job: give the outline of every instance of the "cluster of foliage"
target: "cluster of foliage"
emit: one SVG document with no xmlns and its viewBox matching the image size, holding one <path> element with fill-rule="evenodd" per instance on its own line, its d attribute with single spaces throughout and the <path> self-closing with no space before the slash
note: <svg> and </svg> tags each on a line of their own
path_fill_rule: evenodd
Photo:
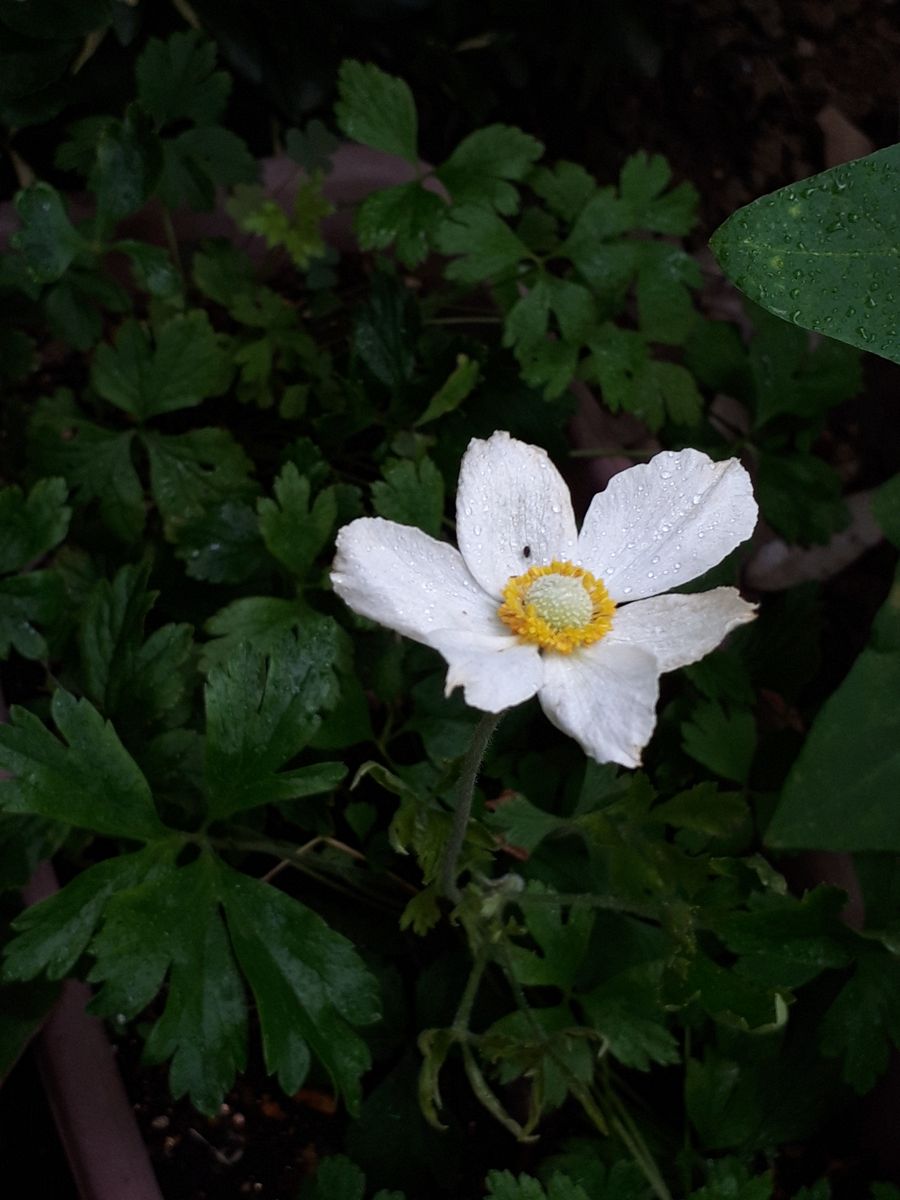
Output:
<svg viewBox="0 0 900 1200">
<path fill-rule="evenodd" d="M 223 120 L 230 84 L 210 44 L 193 31 L 148 41 L 136 61 L 133 102 L 77 121 L 57 149 L 57 167 L 82 177 L 90 202 L 77 204 L 48 182 L 31 182 L 15 199 L 20 225 L 0 263 L 0 373 L 4 402 L 0 505 L 0 644 L 12 713 L 0 736 L 0 884 L 9 896 L 0 1046 L 7 1063 L 53 1001 L 56 981 L 75 974 L 96 985 L 92 1010 L 146 1035 L 146 1062 L 169 1063 L 172 1092 L 213 1113 L 247 1060 L 248 1029 L 259 1030 L 266 1066 L 289 1095 L 311 1080 L 345 1100 L 347 1157 L 327 1160 L 303 1197 L 360 1200 L 373 1187 L 510 1200 L 766 1199 L 778 1145 L 808 1139 L 878 1080 L 900 1035 L 900 966 L 896 919 L 895 712 L 885 701 L 900 670 L 897 603 L 880 612 L 868 647 L 821 712 L 820 596 L 813 585 L 772 598 L 727 647 L 666 685 L 657 736 L 639 773 L 593 764 L 527 705 L 507 716 L 493 742 L 457 871 L 463 898 L 451 907 L 437 885 L 461 759 L 476 721 L 458 698 L 444 699 L 441 661 L 348 612 L 329 592 L 328 569 L 338 526 L 368 511 L 439 535 L 452 528 L 446 504 L 467 439 L 502 427 L 565 458 L 574 380 L 593 386 L 608 413 L 626 413 L 663 444 L 745 457 L 768 525 L 791 544 L 823 543 L 848 520 L 839 475 L 815 450 L 832 408 L 859 390 L 858 351 L 781 320 L 821 328 L 805 266 L 767 248 L 749 209 L 717 245 L 752 292 L 754 273 L 792 275 L 790 313 L 772 282 L 756 287 L 752 337 L 701 312 L 701 269 L 680 241 L 693 229 L 696 197 L 659 156 L 632 155 L 612 186 L 570 162 L 546 162 L 538 140 L 505 124 L 472 132 L 435 168 L 420 163 L 414 98 L 403 81 L 351 60 L 341 68 L 336 132 L 406 162 L 404 182 L 372 192 L 353 213 L 358 252 L 340 257 L 325 238 L 336 133 L 317 122 L 284 135 L 299 172 L 286 206 L 262 187 L 258 161 Z M 824 885 L 796 896 L 765 847 L 857 850 L 868 924 L 859 932 L 841 921 L 845 893 Z M 858 179 L 833 174 L 803 196 L 837 198 L 853 238 L 871 236 L 853 197 L 897 171 L 895 154 Z M 191 244 L 178 231 L 184 210 L 211 210 L 227 188 L 232 237 Z M 56 896 L 14 917 L 16 889 L 53 853 L 67 881 Z M 830 332 L 883 351 L 881 329 L 858 299 L 851 338 L 836 315 Z M 877 503 L 886 534 L 900 542 L 897 486 L 887 484 Z M 513 1175 L 515 1145 L 544 1130 L 528 1175 Z M 821 222 L 791 196 L 773 200 L 779 221 Z M 697 586 L 738 581 L 735 556 Z M 740 429 L 722 416 L 721 395 L 739 402 Z M 487 1148 L 459 1153 L 473 1122 Z M 823 1181 L 797 1193 L 805 1200 L 828 1200 Z"/>
</svg>

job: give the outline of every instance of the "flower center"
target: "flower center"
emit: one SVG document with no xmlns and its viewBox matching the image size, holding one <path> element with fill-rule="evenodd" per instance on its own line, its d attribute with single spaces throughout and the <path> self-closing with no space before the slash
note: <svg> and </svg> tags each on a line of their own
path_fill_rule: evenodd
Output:
<svg viewBox="0 0 900 1200">
<path fill-rule="evenodd" d="M 522 641 L 567 654 L 579 647 L 589 645 L 599 640 L 610 630 L 615 606 L 602 582 L 583 569 L 569 562 L 554 561 L 546 566 L 535 566 L 523 574 L 509 579 L 503 591 L 503 602 L 498 610 L 499 617 Z"/>
</svg>

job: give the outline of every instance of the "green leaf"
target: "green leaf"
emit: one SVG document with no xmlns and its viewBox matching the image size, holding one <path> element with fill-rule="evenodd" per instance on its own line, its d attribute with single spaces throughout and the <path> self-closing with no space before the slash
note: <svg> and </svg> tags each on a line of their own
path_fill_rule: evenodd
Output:
<svg viewBox="0 0 900 1200">
<path fill-rule="evenodd" d="M 573 222 L 597 189 L 595 180 L 581 165 L 572 162 L 560 161 L 553 168 L 541 167 L 534 170 L 528 179 L 529 187 L 544 201 L 551 212 L 569 222 Z"/>
<path fill-rule="evenodd" d="M 753 202 L 730 217 L 715 233 L 710 244 L 728 278 L 762 307 L 794 323 L 900 362 L 896 336 L 897 302 L 892 298 L 900 294 L 900 256 L 896 253 L 900 234 L 900 220 L 894 198 L 900 185 L 900 146 L 895 145 L 850 163 L 840 165 Z"/>
<path fill-rule="evenodd" d="M 26 498 L 18 487 L 12 486 L 0 489 L 0 573 L 10 573 L 20 570 L 52 549 L 65 537 L 72 510 L 66 505 L 67 493 L 65 481 L 59 478 L 43 478 L 36 483 Z"/>
<path fill-rule="evenodd" d="M 169 319 L 157 332 L 154 341 L 139 322 L 130 319 L 121 326 L 114 345 L 102 344 L 94 355 L 91 383 L 99 395 L 140 421 L 156 415 L 198 405 L 207 397 L 220 394 L 227 388 L 231 377 L 231 365 L 220 338 L 214 331 L 205 312 L 198 309 Z"/>
<path fill-rule="evenodd" d="M 268 249 L 283 248 L 300 270 L 307 270 L 312 260 L 325 254 L 325 242 L 322 230 L 322 221 L 334 211 L 334 207 L 324 194 L 324 174 L 319 170 L 297 187 L 292 210 L 288 211 L 259 185 L 243 185 L 237 188 L 226 205 L 227 210 L 241 229 L 264 238 Z"/>
<path fill-rule="evenodd" d="M 435 394 L 431 398 L 423 413 L 414 423 L 415 429 L 453 411 L 469 396 L 479 381 L 481 369 L 480 363 L 464 354 L 459 354 L 456 361 L 457 365 Z"/>
<path fill-rule="evenodd" d="M 25 5 L 15 0 L 2 0 L 0 7 L 0 21 L 11 30 L 38 39 L 46 38 L 63 41 L 84 36 L 109 24 L 113 17 L 113 6 L 110 0 L 81 0 L 77 3 L 61 5 L 54 0 L 30 0 Z"/>
<path fill-rule="evenodd" d="M 444 501 L 444 482 L 441 473 L 428 457 L 415 462 L 409 459 L 389 460 L 382 469 L 383 479 L 372 484 L 372 502 L 376 512 L 382 517 L 402 524 L 415 525 L 436 538 L 440 532 Z"/>
<path fill-rule="evenodd" d="M 569 825 L 564 819 L 540 809 L 523 795 L 515 794 L 497 807 L 496 811 L 487 815 L 487 821 L 490 827 L 502 830 L 509 845 L 522 849 L 530 854 L 547 837 L 558 830 L 565 830 Z"/>
<path fill-rule="evenodd" d="M 617 198 L 613 188 L 604 188 L 595 192 L 580 212 L 567 239 L 559 250 L 560 255 L 568 257 L 580 274 L 596 294 L 612 300 L 624 292 L 636 268 L 638 244 L 612 240 L 630 228 L 630 216 L 627 206 Z"/>
<path fill-rule="evenodd" d="M 613 1056 L 626 1066 L 647 1072 L 655 1062 L 666 1066 L 680 1061 L 678 1042 L 665 1026 L 665 1014 L 649 971 L 621 972 L 608 982 L 579 998 L 590 1024 L 603 1038 Z"/>
<path fill-rule="evenodd" d="M 193 671 L 189 656 L 192 648 L 191 626 L 170 624 L 159 628 L 144 641 L 144 623 L 157 594 L 146 591 L 150 563 L 120 568 L 113 581 L 101 580 L 95 585 L 81 614 L 79 643 L 85 692 L 106 716 L 117 717 L 131 729 L 153 725 L 175 709 L 177 715 L 190 686 Z"/>
<path fill-rule="evenodd" d="M 232 83 L 225 72 L 215 71 L 216 46 L 195 30 L 174 33 L 165 41 L 151 37 L 140 55 L 135 68 L 138 99 L 155 120 L 158 127 L 185 119 L 197 125 L 214 125 L 221 117 Z"/>
<path fill-rule="evenodd" d="M 25 816 L 0 812 L 0 892 L 21 889 L 30 881 L 39 864 L 56 853 L 69 831 L 68 827 L 57 822 L 34 816 Z"/>
<path fill-rule="evenodd" d="M 555 898 L 551 890 L 534 881 L 528 888 L 529 898 L 540 899 L 542 903 L 529 903 L 525 907 L 527 928 L 540 949 L 540 954 L 517 945 L 511 948 L 515 974 L 520 982 L 528 986 L 550 985 L 567 989 L 571 987 L 582 970 L 594 923 L 594 912 L 588 908 L 574 905 L 567 908 L 565 918 L 563 907 Z"/>
<path fill-rule="evenodd" d="M 413 163 L 417 163 L 417 117 L 414 99 L 408 86 L 403 80 L 387 74 L 372 63 L 365 64 L 352 60 L 345 60 L 341 65 L 338 77 L 339 98 L 335 108 L 335 117 L 340 128 L 346 136 L 373 148 L 403 157 Z"/>
<path fill-rule="evenodd" d="M 220 891 L 234 950 L 255 997 L 268 1069 L 277 1075 L 284 1090 L 290 1095 L 303 1085 L 309 1066 L 311 1049 L 326 1068 L 352 1113 L 359 1111 L 360 1077 L 370 1064 L 369 1051 L 352 1026 L 371 1024 L 380 1017 L 378 986 L 350 942 L 330 929 L 317 915 L 272 886 L 240 874 L 222 865 L 220 869 Z"/>
<path fill-rule="evenodd" d="M 285 135 L 285 148 L 287 155 L 309 172 L 318 170 L 329 171 L 334 153 L 340 145 L 340 140 L 332 134 L 320 120 L 314 119 L 306 123 L 303 130 L 290 128 Z"/>
<path fill-rule="evenodd" d="M 370 293 L 366 303 L 358 312 L 353 333 L 353 348 L 376 378 L 393 391 L 402 391 L 415 372 L 415 343 L 418 326 L 418 310 L 412 293 L 394 276 L 385 271 L 378 271 L 372 279 Z"/>
<path fill-rule="evenodd" d="M 267 549 L 293 574 L 301 579 L 308 573 L 317 556 L 329 541 L 337 518 L 337 502 L 335 490 L 332 486 L 319 492 L 314 503 L 310 503 L 311 489 L 309 478 L 301 475 L 295 465 L 288 462 L 274 483 L 274 499 L 261 498 L 257 504 L 260 530 Z"/>
<path fill-rule="evenodd" d="M 36 345 L 33 339 L 19 330 L 5 328 L 0 331 L 0 379 L 16 382 L 20 382 L 33 372 L 36 366 Z"/>
<path fill-rule="evenodd" d="M 585 366 L 586 375 L 601 385 L 605 404 L 613 411 L 632 411 L 638 406 L 637 393 L 638 380 L 643 376 L 649 362 L 649 352 L 646 339 L 636 331 L 620 329 L 617 325 L 607 321 L 589 340 L 590 354 Z"/>
<path fill-rule="evenodd" d="M 484 205 L 506 215 L 514 214 L 519 208 L 519 194 L 513 183 L 523 181 L 533 163 L 544 153 L 542 144 L 516 127 L 494 124 L 478 130 L 463 139 L 436 173 L 450 194 L 455 205 Z"/>
<path fill-rule="evenodd" d="M 688 989 L 705 1012 L 722 1024 L 745 1031 L 771 1032 L 783 1022 L 785 1011 L 777 996 L 777 990 L 735 970 L 720 966 L 705 954 L 697 953 L 691 962 L 685 981 Z"/>
<path fill-rule="evenodd" d="M 115 243 L 115 249 L 127 255 L 131 262 L 133 276 L 138 287 L 153 296 L 174 301 L 182 295 L 183 281 L 167 250 L 147 243 L 133 240 L 124 240 Z"/>
<path fill-rule="evenodd" d="M 822 417 L 829 408 L 856 395 L 861 387 L 860 353 L 851 347 L 826 339 L 812 350 L 807 332 L 754 306 L 753 318 L 755 329 L 748 356 L 755 402 L 755 424 L 758 429 L 773 418 L 783 414 L 798 416 L 811 421 Z"/>
<path fill-rule="evenodd" d="M 0 764 L 16 778 L 0 785 L 0 802 L 7 811 L 38 814 L 107 835 L 143 840 L 161 836 L 165 830 L 157 815 L 147 781 L 123 747 L 114 730 L 87 700 L 77 700 L 60 688 L 54 694 L 51 707 L 53 718 L 66 743 L 59 741 L 29 710 L 16 706 L 11 711 L 11 725 L 0 727 Z"/>
<path fill-rule="evenodd" d="M 96 196 L 98 212 L 103 220 L 112 224 L 142 207 L 151 195 L 162 169 L 162 151 L 148 115 L 138 105 L 131 105 L 122 121 L 117 120 L 106 122 L 96 142 L 94 163 L 88 179 L 89 186 Z"/>
<path fill-rule="evenodd" d="M 175 436 L 143 433 L 142 440 L 149 455 L 151 490 L 164 522 L 165 535 L 169 540 L 176 541 L 185 527 L 203 517 L 207 510 L 220 503 L 250 498 L 254 490 L 247 477 L 250 467 L 249 460 L 231 434 L 224 429 L 206 428 Z"/>
<path fill-rule="evenodd" d="M 242 642 L 247 642 L 260 651 L 267 651 L 277 644 L 288 631 L 296 628 L 310 616 L 309 610 L 297 601 L 271 597 L 244 597 L 230 603 L 208 620 L 205 629 L 216 639 L 203 646 L 203 668 L 208 670 L 211 665 L 225 661 L 234 655 Z"/>
<path fill-rule="evenodd" d="M 720 792 L 715 783 L 705 782 L 697 785 L 656 806 L 650 814 L 650 820 L 663 822 L 679 829 L 685 829 L 714 836 L 727 836 L 735 832 L 750 817 L 746 799 L 737 792 Z"/>
<path fill-rule="evenodd" d="M 171 209 L 187 205 L 198 211 L 209 211 L 216 204 L 216 188 L 255 183 L 259 175 L 258 166 L 243 139 L 231 131 L 220 126 L 187 129 L 176 137 L 164 140 L 162 170 L 157 190 L 160 197 Z"/>
<path fill-rule="evenodd" d="M 776 847 L 863 851 L 867 850 L 900 851 L 900 711 L 895 701 L 900 685 L 900 652 L 866 648 L 857 659 L 846 678 L 821 709 L 785 784 L 780 801 L 765 837 L 769 845 Z"/>
<path fill-rule="evenodd" d="M 890 953 L 873 951 L 860 954 L 854 973 L 826 1013 L 821 1026 L 821 1049 L 827 1057 L 841 1057 L 843 1078 L 860 1094 L 868 1092 L 888 1066 L 891 1044 L 900 1049 L 900 961 Z"/>
<path fill-rule="evenodd" d="M 696 706 L 691 720 L 682 724 L 683 747 L 689 755 L 718 775 L 742 784 L 747 781 L 756 746 L 756 730 L 753 714 L 743 711 L 728 712 L 715 702 L 705 701 Z"/>
<path fill-rule="evenodd" d="M 741 967 L 755 980 L 772 986 L 799 987 L 825 970 L 847 966 L 850 961 L 840 916 L 846 904 L 846 895 L 839 890 L 820 885 L 800 898 L 770 892 L 752 894 L 748 901 L 747 911 L 733 911 L 713 920 L 712 924 L 716 933 L 732 952 L 742 956 Z"/>
<path fill-rule="evenodd" d="M 208 853 L 182 869 L 170 865 L 151 879 L 111 897 L 104 910 L 102 928 L 89 947 L 96 961 L 87 978 L 99 986 L 90 1010 L 111 1017 L 120 1013 L 128 1019 L 138 1015 L 154 998 L 167 978 L 168 984 L 164 1010 L 148 1035 L 145 1053 L 148 1062 L 161 1062 L 171 1057 L 170 1086 L 174 1099 L 188 1093 L 195 1106 L 205 1113 L 215 1113 L 236 1072 L 244 1068 L 246 1053 L 246 1014 L 243 990 L 216 902 L 217 877 L 214 860 Z"/>
<path fill-rule="evenodd" d="M 570 1138 L 566 1142 L 562 1151 L 543 1160 L 541 1167 L 542 1177 L 564 1174 L 574 1183 L 580 1185 L 592 1200 L 651 1200 L 650 1186 L 636 1163 L 627 1159 L 620 1159 L 608 1166 L 598 1158 L 596 1142 L 587 1138 L 580 1139 Z"/>
<path fill-rule="evenodd" d="M 0 1085 L 4 1081 L 34 1036 L 38 1033 L 58 1001 L 60 993 L 59 985 L 45 980 L 38 980 L 27 983 L 10 983 L 0 984 Z"/>
<path fill-rule="evenodd" d="M 187 576 L 216 583 L 241 583 L 269 567 L 270 563 L 260 534 L 258 517 L 254 508 L 243 500 L 226 500 L 220 503 L 214 503 L 178 527 L 173 526 L 172 531 L 177 538 L 176 555 L 185 562 Z"/>
<path fill-rule="evenodd" d="M 363 1200 L 365 1189 L 365 1177 L 362 1171 L 349 1159 L 342 1155 L 332 1155 L 319 1163 L 313 1180 L 302 1188 L 299 1200 Z"/>
<path fill-rule="evenodd" d="M 131 543 L 141 534 L 145 520 L 143 491 L 132 457 L 133 431 L 116 432 L 105 429 L 84 418 L 66 393 L 61 392 L 56 397 L 39 400 L 29 427 L 29 448 L 32 459 L 43 472 L 64 477 L 74 493 L 74 499 L 80 507 L 96 501 L 104 524 L 121 540 Z"/>
<path fill-rule="evenodd" d="M 24 255 L 32 279 L 42 283 L 49 283 L 61 278 L 77 255 L 87 249 L 87 244 L 71 223 L 58 192 L 48 184 L 38 182 L 18 193 L 15 199 L 15 207 L 22 226 L 10 239 L 10 244 Z"/>
<path fill-rule="evenodd" d="M 698 288 L 702 282 L 699 266 L 695 260 L 678 247 L 659 242 L 641 243 L 637 253 L 638 275 L 636 288 L 640 329 L 648 339 L 668 344 L 680 345 L 685 341 L 697 318 L 688 288 Z"/>
<path fill-rule="evenodd" d="M 707 1185 L 692 1193 L 689 1200 L 771 1200 L 772 1192 L 772 1178 L 769 1172 L 752 1178 L 747 1168 L 738 1159 L 723 1159 L 709 1162 L 709 1173 Z"/>
<path fill-rule="evenodd" d="M 424 260 L 435 241 L 439 226 L 447 210 L 444 200 L 415 181 L 372 192 L 360 205 L 355 216 L 354 227 L 360 248 L 364 250 L 382 249 L 396 243 L 397 257 L 404 266 L 412 269 Z"/>
<path fill-rule="evenodd" d="M 50 979 L 59 979 L 68 975 L 89 944 L 108 898 L 115 893 L 135 886 L 158 869 L 157 850 L 148 848 L 135 853 L 109 858 L 83 871 L 57 893 L 25 910 L 12 924 L 17 935 L 6 947 L 2 977 L 13 980 L 27 980 L 45 972 Z"/>
<path fill-rule="evenodd" d="M 539 1181 L 528 1175 L 513 1176 L 509 1171 L 489 1171 L 487 1178 L 487 1200 L 596 1200 L 596 1197 L 589 1197 L 587 1192 L 566 1176 L 557 1173 L 552 1177 L 546 1191 Z"/>
<path fill-rule="evenodd" d="M 46 570 L 0 580 L 0 659 L 7 658 L 11 647 L 24 657 L 31 659 L 46 659 L 49 653 L 46 641 L 34 626 L 51 626 L 62 618 L 65 606 L 65 593 L 61 577 L 54 570 Z"/>
<path fill-rule="evenodd" d="M 688 234 L 695 224 L 698 195 L 692 184 L 684 183 L 665 195 L 663 193 L 671 178 L 671 170 L 665 158 L 660 155 L 648 156 L 645 151 L 639 151 L 627 160 L 620 173 L 620 192 L 623 203 L 628 207 L 630 226 L 664 234 L 680 236 Z"/>
<path fill-rule="evenodd" d="M 339 648 L 339 630 L 334 622 L 322 617 L 306 622 L 296 635 L 287 633 L 266 653 L 245 643 L 228 659 L 211 669 L 206 690 L 207 737 L 206 768 L 210 816 L 218 819 L 272 801 L 294 799 L 318 789 L 318 777 L 302 769 L 281 773 L 280 768 L 306 745 L 320 725 L 322 711 L 335 705 L 339 692 L 335 669 Z"/>
<path fill-rule="evenodd" d="M 485 209 L 469 205 L 454 209 L 438 229 L 437 248 L 446 255 L 461 255 L 446 266 L 445 275 L 447 279 L 463 283 L 475 283 L 490 279 L 513 277 L 520 260 L 531 257 L 529 250 L 504 221 L 492 212 Z"/>
<path fill-rule="evenodd" d="M 703 400 L 693 377 L 687 369 L 679 364 L 654 360 L 645 362 L 634 377 L 633 388 L 624 406 L 635 415 L 646 421 L 653 430 L 659 428 L 667 418 L 678 425 L 696 425 L 700 420 L 703 409 Z"/>
<path fill-rule="evenodd" d="M 830 465 L 815 456 L 794 451 L 788 454 L 760 453 L 756 489 L 758 499 L 765 517 L 784 538 L 793 543 L 805 544 L 826 542 L 833 534 L 846 526 L 849 517 L 841 496 L 842 486 L 840 477 Z"/>
</svg>

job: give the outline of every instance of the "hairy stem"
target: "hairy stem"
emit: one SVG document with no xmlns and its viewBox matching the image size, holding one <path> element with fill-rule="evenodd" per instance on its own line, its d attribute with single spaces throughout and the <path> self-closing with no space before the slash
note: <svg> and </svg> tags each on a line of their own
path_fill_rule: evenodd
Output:
<svg viewBox="0 0 900 1200">
<path fill-rule="evenodd" d="M 469 822 L 478 774 L 489 742 L 503 713 L 484 713 L 475 728 L 472 741 L 463 760 L 457 791 L 457 798 L 450 835 L 444 850 L 438 877 L 438 884 L 441 894 L 456 904 L 462 896 L 456 883 L 459 859 Z"/>
</svg>

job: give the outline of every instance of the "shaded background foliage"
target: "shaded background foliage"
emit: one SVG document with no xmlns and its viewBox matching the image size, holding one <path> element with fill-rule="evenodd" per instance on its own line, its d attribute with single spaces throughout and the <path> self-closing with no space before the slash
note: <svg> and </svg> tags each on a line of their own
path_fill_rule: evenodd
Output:
<svg viewBox="0 0 900 1200">
<path fill-rule="evenodd" d="M 701 222 L 686 244 L 700 252 L 706 286 L 715 295 L 715 272 L 701 249 L 714 226 L 753 196 L 830 164 L 837 108 L 861 137 L 880 145 L 897 137 L 890 3 L 738 3 L 449 3 L 221 4 L 206 0 L 191 7 L 235 78 L 222 121 L 262 157 L 278 147 L 286 129 L 332 114 L 340 60 L 357 56 L 407 80 L 417 100 L 422 157 L 440 163 L 472 128 L 502 120 L 544 140 L 548 159 L 574 158 L 606 184 L 636 148 L 663 152 L 701 191 Z M 531 853 L 532 886 L 565 878 L 588 890 L 607 865 L 596 845 L 579 858 L 553 837 L 596 825 L 608 806 L 636 847 L 654 846 L 662 821 L 686 857 L 712 845 L 726 857 L 748 846 L 745 806 L 731 794 L 745 788 L 757 744 L 745 674 L 762 690 L 759 753 L 752 768 L 758 824 L 764 828 L 809 716 L 847 674 L 886 591 L 894 553 L 883 545 L 820 591 L 811 585 L 771 599 L 756 630 L 665 695 L 665 720 L 647 761 L 663 795 L 680 794 L 652 809 L 653 792 L 642 782 L 620 797 L 604 773 L 580 772 L 573 753 L 517 713 L 498 742 L 488 775 L 524 794 L 486 819 L 488 828 Z M 879 1072 L 898 1019 L 881 977 L 887 954 L 864 953 L 837 921 L 841 898 L 825 890 L 800 904 L 770 895 L 704 929 L 697 973 L 687 981 L 705 998 L 685 1022 L 707 1038 L 690 1063 L 684 1100 L 705 1153 L 735 1150 L 756 1166 L 773 1140 L 806 1139 L 797 1167 L 785 1155 L 778 1175 L 787 1192 L 829 1170 L 843 1187 L 832 1141 L 850 1156 L 846 1194 L 877 1169 L 860 1151 L 859 1129 L 868 1119 L 838 1075 L 865 1092 Z M 203 622 L 225 593 L 208 586 L 237 584 L 245 600 L 273 570 L 285 595 L 293 578 L 316 579 L 337 514 L 353 512 L 353 498 L 308 445 L 296 445 L 279 476 L 283 447 L 262 415 L 229 399 L 221 409 L 240 440 L 256 435 L 262 496 L 240 457 L 210 443 L 199 462 L 218 468 L 225 506 L 187 537 L 178 493 L 154 492 L 165 538 L 154 582 L 164 584 L 154 630 L 167 620 Z M 11 154 L 2 161 L 4 195 L 17 190 L 16 163 L 66 191 L 82 181 L 56 151 L 72 121 L 124 110 L 134 95 L 133 70 L 149 39 L 185 27 L 178 9 L 101 0 L 73 5 L 0 3 L 0 109 Z M 518 947 L 521 978 L 531 987 L 559 985 L 603 1027 L 620 1031 L 613 1051 L 639 1097 L 683 1099 L 663 1071 L 644 1081 L 644 1067 L 673 1061 L 678 1049 L 624 976 L 644 963 L 658 944 L 642 923 L 570 916 L 528 921 L 534 944 Z M 153 346 L 130 321 L 96 352 L 91 373 L 76 360 L 44 367 L 40 387 L 90 385 L 126 431 L 135 416 L 157 421 L 133 439 L 151 456 L 196 425 L 181 406 L 217 396 L 217 347 L 200 314 L 182 341 L 177 317 Z M 840 522 L 840 476 L 857 487 L 879 484 L 897 465 L 889 398 L 897 370 L 867 361 L 867 401 L 844 400 L 827 416 L 811 457 L 828 459 L 832 480 L 807 508 L 782 501 L 816 479 L 770 477 L 764 509 L 790 540 L 823 540 Z M 362 467 L 377 512 L 440 530 L 444 491 L 469 433 L 488 433 L 514 396 L 520 433 L 562 451 L 566 401 L 549 410 L 507 373 L 492 382 L 492 409 L 447 417 L 431 456 Z M 410 386 L 387 422 L 401 428 L 440 379 L 417 361 L 417 307 L 388 273 L 378 275 L 355 316 L 353 381 L 383 395 Z M 380 1114 L 407 1110 L 417 1062 L 397 1055 L 388 1030 L 363 1117 L 344 1145 L 377 1184 L 415 1188 L 459 1164 L 460 1130 L 444 1141 L 423 1131 L 424 1152 L 403 1165 L 380 1144 Z M 413 648 L 405 661 L 418 709 L 394 747 L 401 758 L 425 746 L 431 769 L 462 749 L 471 729 L 459 704 L 444 705 L 432 662 Z M 802 414 L 790 413 L 794 367 L 759 391 L 761 363 L 792 364 L 800 340 L 757 313 L 755 349 L 729 365 L 748 404 L 769 405 L 790 438 L 802 431 Z M 442 936 L 422 957 L 415 993 L 382 979 L 397 1030 L 413 1007 L 421 1024 L 439 1025 L 453 1009 L 446 978 L 466 970 L 455 938 Z M 787 1045 L 707 1022 L 734 1003 L 745 1026 L 765 1023 L 768 997 L 753 989 L 730 991 L 734 958 L 766 982 L 806 983 L 786 945 L 824 977 L 798 995 Z M 241 271 L 212 256 L 194 263 L 195 282 L 222 322 L 270 322 L 273 310 L 236 312 Z M 129 682 L 91 678 L 90 654 L 69 676 L 115 720 L 129 746 L 140 746 L 141 712 L 120 704 Z M 196 392 L 161 397 L 131 386 L 149 362 L 191 349 L 197 352 Z M 729 1159 L 712 1168 L 698 1199 L 767 1197 L 769 1183 Z M 372 790 L 340 828 L 358 834 L 373 862 L 391 861 L 382 826 L 368 838 Z M 377 663 L 365 681 L 383 700 L 396 688 L 401 668 L 376 635 L 366 633 Z M 591 1196 L 644 1196 L 641 1179 L 594 1162 Z M 210 621 L 206 665 L 232 651 L 242 627 L 235 609 Z M 492 1023 L 497 1055 L 511 1054 L 503 1000 L 491 991 L 479 1001 L 479 1027 Z M 871 861 L 865 879 L 873 919 L 890 923 L 891 883 Z M 77 412 L 61 399 L 44 405 L 35 428 L 47 447 Z M 74 526 L 111 576 L 116 544 L 80 513 Z M 581 1179 L 593 1150 L 571 1146 L 541 1168 L 547 1185 L 554 1167 Z M 351 1164 L 338 1163 L 315 1184 L 360 1196 L 363 1184 Z M 599 957 L 614 932 L 621 957 L 594 974 L 576 969 L 587 944 Z M 723 384 L 708 348 L 694 349 L 691 364 L 709 395 Z M 497 1171 L 489 1186 L 497 1200 L 543 1196 Z M 109 20 L 112 28 L 76 73 L 69 71 L 86 33 Z M 285 376 L 315 359 L 283 329 Z M 341 905 L 305 885 L 299 891 L 339 928 Z M 12 698 L 27 698 L 38 676 L 17 658 Z M 720 882 L 731 898 L 754 890 L 744 864 Z M 298 513 L 308 519 L 309 545 L 298 549 L 282 526 Z M 483 1126 L 471 1178 L 490 1165 L 493 1128 Z M 135 536 L 146 503 L 139 493 L 117 513 Z M 330 455 L 343 439 L 343 413 L 318 427 Z M 2 452 L 11 468 L 21 452 L 21 431 L 9 422 Z M 248 536 L 217 552 L 216 519 Z M 94 581 L 70 562 L 67 583 L 82 599 Z M 340 719 L 368 738 L 357 698 Z M 372 932 L 380 953 L 409 952 L 396 938 Z M 325 754 L 342 746 L 332 722 L 317 747 Z M 450 1102 L 466 1107 L 465 1088 L 450 1075 Z M 665 978 L 670 997 L 685 1000 L 684 980 Z M 324 805 L 306 810 L 324 831 L 330 819 Z M 379 339 L 381 323 L 404 331 L 393 344 Z M 509 1157 L 516 1169 L 536 1166 L 528 1151 Z M 147 606 L 143 579 L 132 582 L 136 607 Z M 333 1133 L 319 1129 L 320 1148 L 341 1148 Z M 565 1131 L 565 1118 L 551 1116 L 549 1140 Z M 686 800 L 697 767 L 708 779 Z M 541 956 L 559 949 L 548 978 Z M 385 780 L 408 807 L 402 781 Z M 837 392 L 855 391 L 852 367 Z M 38 497 L 57 512 L 65 497 Z M 806 1198 L 828 1196 L 825 1183 Z"/>
</svg>

